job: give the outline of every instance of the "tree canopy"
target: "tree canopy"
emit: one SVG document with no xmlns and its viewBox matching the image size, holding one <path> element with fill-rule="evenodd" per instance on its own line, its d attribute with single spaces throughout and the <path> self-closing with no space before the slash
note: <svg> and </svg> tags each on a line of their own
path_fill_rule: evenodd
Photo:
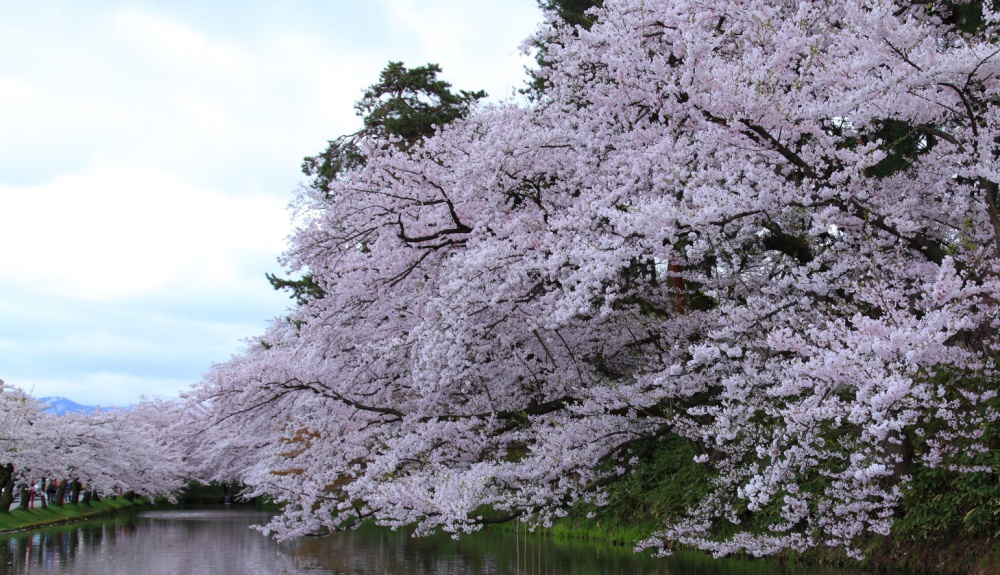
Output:
<svg viewBox="0 0 1000 575">
<path fill-rule="evenodd" d="M 861 538 L 890 531 L 915 474 L 924 469 L 996 474 L 998 357 L 1000 324 L 1000 163 L 1000 20 L 995 2 L 912 2 L 892 0 L 605 0 L 588 28 L 551 25 L 539 34 L 546 47 L 543 99 L 479 107 L 413 142 L 385 133 L 386 119 L 353 141 L 359 159 L 300 194 L 303 219 L 285 255 L 290 269 L 308 269 L 325 297 L 306 300 L 241 355 L 215 368 L 195 393 L 216 426 L 215 469 L 287 504 L 268 529 L 282 537 L 346 527 L 361 519 L 461 533 L 511 517 L 546 523 L 580 501 L 602 503 L 606 488 L 641 465 L 647 447 L 669 437 L 687 441 L 712 480 L 705 496 L 644 543 L 665 550 L 675 540 L 720 554 L 742 551 L 757 555 L 835 545 L 857 557 Z"/>
<path fill-rule="evenodd" d="M 78 492 L 81 488 L 94 495 L 118 495 L 126 491 L 151 497 L 162 496 L 173 498 L 193 469 L 185 460 L 187 456 L 177 438 L 188 434 L 180 432 L 184 405 L 179 402 L 144 401 L 126 410 L 98 411 L 92 414 L 70 414 L 60 415 L 45 412 L 46 406 L 15 387 L 6 385 L 0 379 L 0 513 L 8 512 L 15 485 L 32 485 L 40 479 L 74 482 Z"/>
</svg>

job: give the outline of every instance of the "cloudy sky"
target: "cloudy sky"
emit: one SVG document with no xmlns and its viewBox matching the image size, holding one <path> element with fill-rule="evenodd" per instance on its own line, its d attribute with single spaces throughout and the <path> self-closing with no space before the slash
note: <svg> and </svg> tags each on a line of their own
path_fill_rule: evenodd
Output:
<svg viewBox="0 0 1000 575">
<path fill-rule="evenodd" d="M 144 1 L 0 0 L 0 378 L 39 396 L 62 395 L 84 404 L 126 405 L 146 396 L 177 397 L 215 363 L 225 361 L 290 305 L 285 295 L 272 291 L 263 274 L 281 270 L 275 261 L 291 228 L 286 207 L 301 180 L 300 159 L 321 150 L 327 140 L 359 127 L 352 105 L 390 59 L 412 67 L 435 61 L 456 89 L 485 89 L 496 100 L 523 86 L 523 68 L 532 61 L 518 52 L 520 41 L 535 30 L 542 16 L 534 0 L 336 0 Z"/>
</svg>

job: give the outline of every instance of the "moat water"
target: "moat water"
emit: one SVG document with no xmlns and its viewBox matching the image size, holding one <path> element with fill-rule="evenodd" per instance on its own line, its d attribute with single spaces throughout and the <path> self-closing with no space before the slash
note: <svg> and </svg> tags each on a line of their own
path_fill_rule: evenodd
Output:
<svg viewBox="0 0 1000 575">
<path fill-rule="evenodd" d="M 731 560 L 713 560 L 699 555 L 659 558 L 638 554 L 625 547 L 554 539 L 536 533 L 485 531 L 454 540 L 446 535 L 415 539 L 407 533 L 375 527 L 320 537 L 310 537 L 279 543 L 250 528 L 269 520 L 270 513 L 234 508 L 155 510 L 32 531 L 0 535 L 0 575 L 69 574 L 106 575 L 354 575 L 367 574 L 390 575 L 758 575 L 835 575 L 849 572 L 813 568 L 793 569 L 771 563 Z"/>
</svg>

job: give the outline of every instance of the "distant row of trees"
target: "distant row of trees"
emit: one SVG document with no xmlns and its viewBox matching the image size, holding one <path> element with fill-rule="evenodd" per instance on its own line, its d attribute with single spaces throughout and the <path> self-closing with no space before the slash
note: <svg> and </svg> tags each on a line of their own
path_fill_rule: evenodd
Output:
<svg viewBox="0 0 1000 575">
<path fill-rule="evenodd" d="M 92 414 L 70 413 L 59 415 L 46 412 L 45 405 L 30 397 L 23 390 L 0 383 L 0 513 L 7 513 L 17 490 L 21 490 L 22 505 L 26 500 L 27 491 L 43 479 L 59 482 L 60 487 L 55 499 L 61 505 L 67 488 L 71 489 L 70 502 L 77 503 L 82 496 L 84 503 L 92 496 L 141 495 L 150 497 L 161 495 L 170 497 L 183 486 L 191 471 L 182 445 L 176 438 L 175 426 L 183 412 L 181 404 L 156 401 L 138 403 L 127 410 L 98 411 Z"/>
</svg>

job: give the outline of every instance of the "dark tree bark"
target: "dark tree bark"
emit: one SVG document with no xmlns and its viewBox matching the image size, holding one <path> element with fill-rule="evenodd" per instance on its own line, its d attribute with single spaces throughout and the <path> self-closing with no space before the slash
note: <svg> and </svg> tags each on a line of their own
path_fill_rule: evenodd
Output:
<svg viewBox="0 0 1000 575">
<path fill-rule="evenodd" d="M 53 502 L 57 506 L 62 508 L 66 491 L 68 483 L 64 481 L 59 484 L 57 488 Z"/>
<path fill-rule="evenodd" d="M 13 478 L 14 474 L 14 467 L 12 463 L 7 464 L 0 466 L 0 513 L 8 513 L 13 500 L 13 496 L 14 482 Z"/>
<path fill-rule="evenodd" d="M 21 510 L 25 510 L 29 509 L 30 498 L 28 485 L 25 483 L 19 484 L 19 504 L 18 508 Z"/>
<path fill-rule="evenodd" d="M 71 481 L 71 488 L 70 503 L 74 505 L 78 504 L 80 499 L 81 487 L 80 481 L 78 478 Z"/>
<path fill-rule="evenodd" d="M 136 495 L 134 491 L 129 490 L 122 495 L 123 498 L 128 501 L 131 502 L 136 498 Z"/>
</svg>

